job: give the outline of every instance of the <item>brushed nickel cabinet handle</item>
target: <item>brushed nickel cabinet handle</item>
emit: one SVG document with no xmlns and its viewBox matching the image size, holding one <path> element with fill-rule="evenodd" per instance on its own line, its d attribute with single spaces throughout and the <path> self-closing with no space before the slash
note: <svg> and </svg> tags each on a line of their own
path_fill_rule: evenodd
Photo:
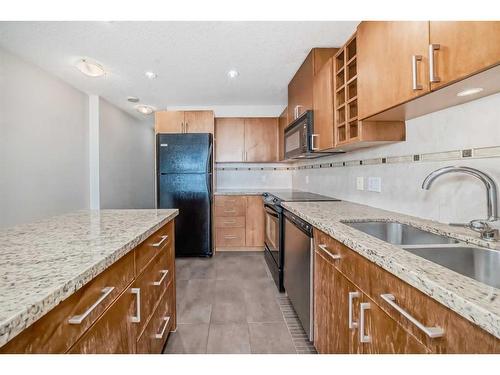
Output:
<svg viewBox="0 0 500 375">
<path fill-rule="evenodd" d="M 164 280 L 165 280 L 167 276 L 169 271 L 167 270 L 160 270 L 161 275 L 162 273 L 162 278 L 161 276 L 160 280 L 153 282 L 153 285 L 156 286 L 160 286 Z"/>
<path fill-rule="evenodd" d="M 353 301 L 355 298 L 359 298 L 359 292 L 349 292 L 348 295 L 348 325 L 349 329 L 353 329 L 358 327 L 358 323 L 353 320 Z"/>
<path fill-rule="evenodd" d="M 319 147 L 315 147 L 315 141 L 314 143 L 315 138 L 319 137 L 319 134 L 311 134 L 311 149 L 312 151 L 316 151 L 319 150 Z"/>
<path fill-rule="evenodd" d="M 369 335 L 365 335 L 365 311 L 371 309 L 371 304 L 366 302 L 360 304 L 360 320 L 359 324 L 360 328 L 359 330 L 360 338 L 360 342 L 363 343 L 367 343 L 371 342 L 371 338 Z"/>
<path fill-rule="evenodd" d="M 84 319 L 88 317 L 95 308 L 100 304 L 112 293 L 115 288 L 113 287 L 106 287 L 101 290 L 101 296 L 83 313 L 79 315 L 76 315 L 72 317 L 68 320 L 68 323 L 71 324 L 77 325 L 82 323 Z"/>
<path fill-rule="evenodd" d="M 161 235 L 161 240 L 159 242 L 151 244 L 150 246 L 153 247 L 161 247 L 162 244 L 167 240 L 169 236 L 167 235 L 163 235 L 162 237 Z"/>
<path fill-rule="evenodd" d="M 236 222 L 236 220 L 228 220 L 224 221 L 224 224 L 235 224 Z"/>
<path fill-rule="evenodd" d="M 323 251 L 327 253 L 327 255 L 331 257 L 333 260 L 337 260 L 341 259 L 341 257 L 340 255 L 331 253 L 327 246 L 324 244 L 318 244 L 318 247 L 323 250 Z"/>
<path fill-rule="evenodd" d="M 234 209 L 230 209 L 232 210 L 224 210 L 225 213 L 236 213 L 236 210 Z"/>
<path fill-rule="evenodd" d="M 187 121 L 185 124 L 185 133 L 188 133 L 188 125 L 189 125 Z"/>
<path fill-rule="evenodd" d="M 234 235 L 225 235 L 224 238 L 227 239 L 235 239 L 238 237 Z"/>
<path fill-rule="evenodd" d="M 411 322 L 418 328 L 425 333 L 428 337 L 432 338 L 436 338 L 444 336 L 444 330 L 439 327 L 428 327 L 423 324 L 414 317 L 395 302 L 395 296 L 391 294 L 381 294 L 380 297 L 392 307 Z"/>
<path fill-rule="evenodd" d="M 415 91 L 424 89 L 422 85 L 418 83 L 418 73 L 417 64 L 422 61 L 422 55 L 413 55 L 412 58 L 412 89 Z"/>
<path fill-rule="evenodd" d="M 439 50 L 440 50 L 440 44 L 430 44 L 429 47 L 429 78 L 432 83 L 440 82 L 440 77 L 436 75 L 435 70 L 434 51 Z"/>
<path fill-rule="evenodd" d="M 160 332 L 156 333 L 155 336 L 156 339 L 162 339 L 168 326 L 170 320 L 170 316 L 166 316 L 163 318 L 164 324 Z"/>
<path fill-rule="evenodd" d="M 136 297 L 136 316 L 135 316 L 131 318 L 131 322 L 136 323 L 140 323 L 141 319 L 140 308 L 141 303 L 140 298 L 140 288 L 131 288 L 131 293 L 135 295 Z"/>
</svg>

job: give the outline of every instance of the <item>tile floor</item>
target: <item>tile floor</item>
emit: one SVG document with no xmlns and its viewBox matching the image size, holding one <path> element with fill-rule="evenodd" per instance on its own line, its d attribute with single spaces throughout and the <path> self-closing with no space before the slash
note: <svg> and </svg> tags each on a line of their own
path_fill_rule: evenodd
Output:
<svg viewBox="0 0 500 375">
<path fill-rule="evenodd" d="M 314 349 L 309 342 L 305 340 L 305 334 L 292 326 L 299 321 L 290 312 L 290 306 L 285 295 L 279 293 L 270 275 L 262 252 L 219 252 L 212 259 L 192 258 L 176 258 L 178 330 L 170 335 L 164 353 L 191 354 L 204 353 L 313 353 Z"/>
</svg>

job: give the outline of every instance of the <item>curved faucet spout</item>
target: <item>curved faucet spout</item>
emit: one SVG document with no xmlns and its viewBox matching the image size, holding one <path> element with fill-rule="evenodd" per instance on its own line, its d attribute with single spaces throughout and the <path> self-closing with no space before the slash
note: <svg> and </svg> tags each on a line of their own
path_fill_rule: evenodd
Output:
<svg viewBox="0 0 500 375">
<path fill-rule="evenodd" d="M 494 180 L 488 175 L 476 169 L 462 166 L 448 166 L 436 170 L 430 173 L 424 180 L 422 184 L 422 189 L 429 190 L 429 189 L 436 178 L 445 174 L 452 173 L 464 173 L 476 177 L 484 183 L 487 193 L 487 209 L 488 221 L 493 221 L 497 220 L 498 216 L 497 187 Z"/>
</svg>

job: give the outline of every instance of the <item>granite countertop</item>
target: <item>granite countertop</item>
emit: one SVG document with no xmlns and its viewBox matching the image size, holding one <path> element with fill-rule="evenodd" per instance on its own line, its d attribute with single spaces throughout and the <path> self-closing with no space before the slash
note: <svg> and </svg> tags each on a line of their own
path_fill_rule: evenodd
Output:
<svg viewBox="0 0 500 375">
<path fill-rule="evenodd" d="M 425 230 L 435 233 L 450 236 L 468 243 L 500 250 L 500 244 L 481 240 L 476 233 L 464 228 L 454 227 L 433 221 L 396 213 L 363 205 L 342 201 L 340 202 L 287 202 L 281 203 L 285 208 L 303 219 L 315 227 L 326 233 L 363 256 L 421 291 L 498 338 L 500 338 L 500 290 L 464 276 L 418 256 L 412 254 L 395 245 L 390 244 L 341 223 L 341 221 L 398 221 Z"/>
<path fill-rule="evenodd" d="M 126 254 L 166 223 L 178 215 L 178 209 L 144 210 L 84 210 L 6 229 L 0 231 L 0 347 L 35 322 L 53 308 Z"/>
<path fill-rule="evenodd" d="M 263 195 L 264 192 L 269 192 L 273 190 L 265 189 L 243 189 L 236 188 L 234 189 L 217 189 L 215 190 L 214 195 Z"/>
</svg>

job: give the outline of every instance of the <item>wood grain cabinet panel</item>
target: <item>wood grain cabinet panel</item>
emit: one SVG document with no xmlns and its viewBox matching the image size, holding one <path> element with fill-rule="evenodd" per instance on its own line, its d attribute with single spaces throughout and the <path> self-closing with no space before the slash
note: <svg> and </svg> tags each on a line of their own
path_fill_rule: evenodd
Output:
<svg viewBox="0 0 500 375">
<path fill-rule="evenodd" d="M 334 147 L 334 120 L 333 97 L 333 58 L 329 58 L 327 62 L 323 66 L 314 77 L 313 82 L 313 101 L 315 142 L 314 147 L 321 151 L 330 149 Z"/>
<path fill-rule="evenodd" d="M 185 133 L 214 133 L 214 111 L 185 111 L 184 113 Z"/>
<path fill-rule="evenodd" d="M 277 118 L 245 118 L 245 162 L 274 162 L 278 160 L 278 152 L 277 148 L 278 136 L 278 123 Z"/>
<path fill-rule="evenodd" d="M 215 224 L 216 228 L 236 228 L 245 227 L 245 216 L 229 217 L 220 216 L 215 220 Z"/>
<path fill-rule="evenodd" d="M 278 119 L 278 160 L 281 161 L 285 159 L 284 138 L 284 136 L 285 128 L 289 125 L 287 108 L 285 108 L 281 114 Z"/>
<path fill-rule="evenodd" d="M 155 114 L 155 133 L 184 133 L 184 111 L 156 111 Z"/>
<path fill-rule="evenodd" d="M 243 118 L 217 118 L 215 121 L 215 136 L 216 140 L 215 157 L 216 162 L 244 162 L 245 142 L 245 124 Z"/>
<path fill-rule="evenodd" d="M 362 120 L 370 116 L 417 97 L 429 92 L 430 88 L 428 77 L 428 63 L 429 23 L 425 21 L 420 22 L 410 21 L 406 22 L 398 21 L 363 21 L 358 27 L 357 31 L 358 107 L 358 118 Z M 417 61 L 417 84 L 422 85 L 420 89 L 413 89 L 412 70 L 412 56 L 422 56 L 421 61 Z"/>
<path fill-rule="evenodd" d="M 247 196 L 246 198 L 247 202 L 246 206 L 245 235 L 245 245 L 251 247 L 264 247 L 264 207 L 263 198 L 260 196 Z"/>
<path fill-rule="evenodd" d="M 126 290 L 106 312 L 90 329 L 86 331 L 82 338 L 70 349 L 69 353 L 74 354 L 133 354 L 136 350 L 136 325 L 130 320 L 135 314 L 135 295 L 131 293 L 131 290 Z"/>
<path fill-rule="evenodd" d="M 213 111 L 157 111 L 155 114 L 155 133 L 214 133 L 214 115 Z"/>
<path fill-rule="evenodd" d="M 245 228 L 216 228 L 216 247 L 243 247 L 246 245 L 245 238 Z"/>
<path fill-rule="evenodd" d="M 431 85 L 433 90 L 481 71 L 500 63 L 500 21 L 430 21 L 430 44 L 440 44 L 439 50 L 434 51 L 435 73 L 439 78 L 439 82 L 433 82 Z"/>
<path fill-rule="evenodd" d="M 246 215 L 246 200 L 244 196 L 215 196 L 215 217 L 240 217 Z"/>
<path fill-rule="evenodd" d="M 138 276 L 155 256 L 168 246 L 172 245 L 174 237 L 174 222 L 171 221 L 157 231 L 136 248 L 135 253 L 135 275 Z"/>
</svg>

